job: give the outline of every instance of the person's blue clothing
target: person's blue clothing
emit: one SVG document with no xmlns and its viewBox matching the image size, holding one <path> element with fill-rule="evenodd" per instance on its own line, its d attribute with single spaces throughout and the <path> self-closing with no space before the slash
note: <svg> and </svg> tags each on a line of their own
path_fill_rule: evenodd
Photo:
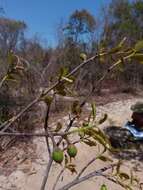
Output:
<svg viewBox="0 0 143 190">
<path fill-rule="evenodd" d="M 131 123 L 132 122 L 127 122 L 123 127 L 129 130 L 133 136 L 136 140 L 143 140 L 143 131 L 141 131 L 137 130 L 137 126 L 136 128 L 135 124 Z"/>
</svg>

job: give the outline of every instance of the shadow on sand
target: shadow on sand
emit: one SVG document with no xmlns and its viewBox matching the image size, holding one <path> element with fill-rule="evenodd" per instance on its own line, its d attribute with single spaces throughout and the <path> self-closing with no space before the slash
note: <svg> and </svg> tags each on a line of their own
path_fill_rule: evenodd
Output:
<svg viewBox="0 0 143 190">
<path fill-rule="evenodd" d="M 131 160 L 134 159 L 139 161 L 143 161 L 143 141 L 135 140 L 131 134 L 128 130 L 119 126 L 109 126 L 104 129 L 105 134 L 108 136 L 112 146 L 119 149 L 119 152 L 114 154 L 114 157 L 127 160 Z"/>
</svg>

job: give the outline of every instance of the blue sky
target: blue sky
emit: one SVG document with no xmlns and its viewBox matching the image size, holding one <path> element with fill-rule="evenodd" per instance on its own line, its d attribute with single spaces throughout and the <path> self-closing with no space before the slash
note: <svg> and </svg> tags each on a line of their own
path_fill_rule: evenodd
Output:
<svg viewBox="0 0 143 190">
<path fill-rule="evenodd" d="M 0 6 L 4 7 L 5 12 L 5 16 L 11 18 L 25 21 L 28 25 L 27 36 L 30 37 L 36 33 L 44 39 L 46 39 L 49 45 L 54 45 L 56 42 L 56 30 L 57 26 L 60 22 L 62 20 L 66 21 L 71 13 L 76 9 L 80 10 L 80 9 L 84 8 L 90 11 L 91 13 L 97 17 L 100 17 L 100 9 L 102 5 L 108 4 L 111 0 L 0 0 Z"/>
</svg>

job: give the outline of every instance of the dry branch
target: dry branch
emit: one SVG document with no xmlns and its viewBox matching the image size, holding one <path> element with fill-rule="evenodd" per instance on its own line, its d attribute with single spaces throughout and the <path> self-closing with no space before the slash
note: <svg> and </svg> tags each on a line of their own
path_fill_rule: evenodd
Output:
<svg viewBox="0 0 143 190">
<path fill-rule="evenodd" d="M 102 168 L 98 170 L 92 172 L 80 178 L 76 179 L 75 179 L 71 182 L 64 186 L 57 190 L 67 190 L 76 185 L 84 181 L 89 179 L 90 178 L 97 176 L 102 176 L 103 173 L 108 170 L 114 167 L 115 166 L 117 165 L 115 164 L 111 164 L 113 165 L 110 165 L 107 167 Z"/>
</svg>

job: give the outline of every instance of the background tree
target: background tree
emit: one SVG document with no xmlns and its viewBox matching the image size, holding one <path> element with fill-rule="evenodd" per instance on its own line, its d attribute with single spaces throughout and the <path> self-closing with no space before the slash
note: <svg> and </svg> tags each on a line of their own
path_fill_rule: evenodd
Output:
<svg viewBox="0 0 143 190">
<path fill-rule="evenodd" d="M 94 16 L 86 10 L 84 9 L 80 11 L 77 10 L 74 12 L 72 14 L 69 18 L 69 20 L 66 27 L 67 36 L 71 37 L 74 42 L 79 43 L 84 43 L 88 42 L 89 39 L 92 33 L 93 35 L 94 31 L 95 33 L 96 23 Z"/>
<path fill-rule="evenodd" d="M 8 52 L 8 51 L 12 50 L 16 50 L 20 44 L 24 36 L 24 32 L 26 28 L 26 24 L 24 22 L 18 21 L 13 20 L 2 17 L 0 19 L 0 48 L 2 52 L 2 55 L 6 55 Z"/>
<path fill-rule="evenodd" d="M 102 36 L 101 43 L 104 47 L 108 47 L 109 48 L 113 46 L 121 40 L 125 36 L 126 36 L 128 45 L 129 44 L 134 44 L 136 40 L 141 40 L 143 35 L 142 34 L 142 20 L 143 2 L 139 0 L 139 1 L 120 0 L 118 1 L 114 0 L 116 1 L 112 1 L 106 9 L 106 14 L 104 20 L 103 34 Z M 123 72 L 118 72 L 118 75 L 116 75 L 116 81 L 121 84 L 121 80 L 123 85 L 123 89 L 130 88 L 131 87 L 138 88 L 139 86 L 142 82 L 142 78 L 143 70 L 139 64 L 136 64 L 137 61 L 132 61 L 131 64 L 123 64 L 121 69 L 120 67 L 119 70 Z M 113 57 L 110 59 L 106 61 L 110 64 L 111 61 Z M 124 71 L 126 71 L 126 74 L 124 74 Z M 108 17 L 108 22 L 107 20 Z"/>
<path fill-rule="evenodd" d="M 63 44 L 62 48 L 59 48 L 59 53 L 58 62 L 62 64 L 62 66 L 68 67 L 69 70 L 73 69 L 76 66 L 81 62 L 81 60 L 79 56 L 80 53 L 84 53 L 90 55 L 90 54 L 92 47 L 92 43 L 93 43 L 96 26 L 96 20 L 93 15 L 89 12 L 87 10 L 83 9 L 84 10 L 77 10 L 72 13 L 69 18 L 67 22 L 63 28 L 63 34 L 62 32 L 63 40 Z M 79 72 L 82 74 L 78 74 L 78 79 L 76 84 L 75 85 L 75 89 L 77 90 L 79 85 L 83 84 L 83 88 L 85 84 L 82 82 L 85 80 L 87 73 L 85 69 Z M 83 78 L 84 75 L 84 80 Z"/>
</svg>

